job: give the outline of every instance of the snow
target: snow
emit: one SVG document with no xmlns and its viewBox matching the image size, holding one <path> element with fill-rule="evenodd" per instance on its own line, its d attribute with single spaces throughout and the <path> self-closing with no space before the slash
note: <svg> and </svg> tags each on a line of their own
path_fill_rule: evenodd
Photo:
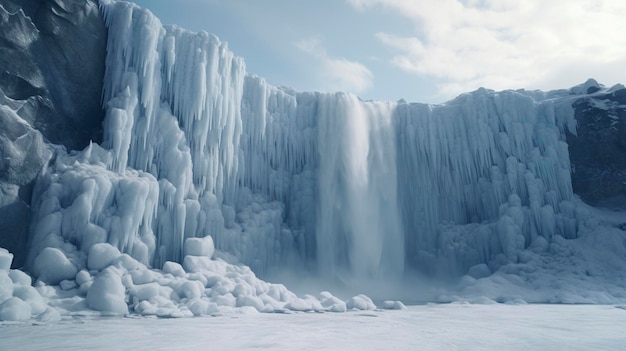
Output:
<svg viewBox="0 0 626 351">
<path fill-rule="evenodd" d="M 54 345 L 54 349 L 88 349 L 95 350 L 156 348 L 161 349 L 194 350 L 207 348 L 225 350 L 229 349 L 318 350 L 338 349 L 343 350 L 417 349 L 432 350 L 621 350 L 626 340 L 623 331 L 623 321 L 626 311 L 618 306 L 588 305 L 485 305 L 447 304 L 410 306 L 407 310 L 354 312 L 340 314 L 320 313 L 272 314 L 242 314 L 213 318 L 171 319 L 136 318 L 85 318 L 78 320 L 67 318 L 58 322 L 44 325 L 32 324 L 0 324 L 0 344 L 4 349 L 17 350 L 47 349 Z"/>
</svg>

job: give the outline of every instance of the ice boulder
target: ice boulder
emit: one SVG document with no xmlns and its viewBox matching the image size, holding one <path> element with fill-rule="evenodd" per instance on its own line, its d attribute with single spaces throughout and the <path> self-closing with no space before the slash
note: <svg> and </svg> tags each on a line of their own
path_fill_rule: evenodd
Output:
<svg viewBox="0 0 626 351">
<path fill-rule="evenodd" d="M 0 321 L 23 321 L 27 320 L 31 318 L 31 306 L 19 298 L 15 297 L 11 297 L 0 305 Z"/>
<path fill-rule="evenodd" d="M 49 307 L 43 312 L 36 317 L 37 321 L 44 323 L 52 322 L 56 322 L 61 320 L 61 315 L 56 309 Z"/>
<path fill-rule="evenodd" d="M 469 270 L 467 274 L 468 275 L 476 279 L 479 279 L 487 277 L 491 275 L 492 273 L 490 269 L 487 265 L 483 263 L 484 264 L 479 264 L 472 266 Z"/>
<path fill-rule="evenodd" d="M 166 261 L 163 265 L 163 272 L 171 274 L 175 276 L 181 277 L 185 275 L 185 271 L 182 266 L 178 263 L 169 261 Z"/>
<path fill-rule="evenodd" d="M 147 270 L 147 266 L 142 263 L 138 261 L 130 255 L 123 253 L 113 262 L 113 264 L 128 271 L 139 270 Z"/>
<path fill-rule="evenodd" d="M 361 294 L 352 297 L 346 301 L 346 307 L 350 310 L 354 309 L 359 310 L 372 310 L 376 309 L 376 305 L 373 302 L 368 296 Z"/>
<path fill-rule="evenodd" d="M 77 285 L 81 285 L 90 281 L 91 281 L 91 275 L 86 270 L 82 270 L 76 274 L 75 280 Z"/>
<path fill-rule="evenodd" d="M 211 258 L 215 250 L 213 240 L 211 236 L 206 236 L 202 238 L 189 238 L 185 240 L 184 247 L 184 255 L 197 256 L 203 256 Z"/>
<path fill-rule="evenodd" d="M 311 311 L 314 309 L 310 301 L 308 301 L 304 299 L 297 298 L 290 301 L 285 304 L 285 308 L 292 311 L 303 312 Z"/>
<path fill-rule="evenodd" d="M 384 301 L 381 307 L 384 309 L 393 310 L 405 310 L 408 308 L 400 301 L 399 301 L 388 300 Z"/>
<path fill-rule="evenodd" d="M 3 248 L 0 248 L 0 270 L 7 271 L 9 271 L 13 260 L 13 254 L 12 254 L 7 250 Z"/>
<path fill-rule="evenodd" d="M 183 267 L 186 272 L 197 272 L 212 271 L 215 265 L 208 257 L 196 256 L 186 255 L 183 261 Z"/>
<path fill-rule="evenodd" d="M 7 273 L 1 270 L 0 271 L 0 303 L 1 303 L 13 296 L 13 283 L 11 279 Z"/>
<path fill-rule="evenodd" d="M 28 286 L 32 285 L 32 278 L 27 274 L 20 270 L 12 269 L 14 270 L 10 270 L 9 275 L 13 283 L 13 284 L 18 285 Z"/>
<path fill-rule="evenodd" d="M 121 257 L 121 252 L 115 247 L 107 243 L 99 243 L 92 246 L 89 250 L 87 265 L 90 270 L 96 270 L 100 271 L 112 264 L 116 260 Z"/>
<path fill-rule="evenodd" d="M 215 314 L 219 314 L 219 308 L 217 304 L 213 302 L 206 298 L 201 299 L 196 299 L 191 302 L 189 306 L 190 311 L 196 316 L 202 316 Z"/>
<path fill-rule="evenodd" d="M 346 303 L 342 300 L 334 296 L 328 291 L 324 291 L 320 293 L 320 301 L 325 310 L 332 312 L 346 312 L 347 308 Z"/>
<path fill-rule="evenodd" d="M 13 296 L 18 298 L 27 303 L 30 307 L 32 315 L 38 315 L 44 312 L 48 307 L 45 300 L 35 288 L 29 285 L 27 286 L 15 286 L 14 289 Z"/>
<path fill-rule="evenodd" d="M 69 260 L 62 251 L 56 248 L 45 247 L 35 259 L 33 269 L 34 275 L 40 280 L 51 285 L 57 285 L 62 281 L 68 279 L 74 279 L 78 271 L 77 267 L 69 261 Z"/>
<path fill-rule="evenodd" d="M 124 315 L 128 313 L 128 306 L 125 300 L 125 287 L 123 286 L 121 277 L 112 268 L 107 268 L 97 276 L 87 292 L 86 301 L 88 307 L 94 310 L 102 312 L 103 314 L 118 315 Z"/>
<path fill-rule="evenodd" d="M 157 307 L 156 307 L 149 302 L 147 301 L 141 301 L 141 302 L 136 305 L 135 304 L 134 311 L 137 313 L 144 316 L 149 315 L 156 315 L 157 313 Z"/>
</svg>

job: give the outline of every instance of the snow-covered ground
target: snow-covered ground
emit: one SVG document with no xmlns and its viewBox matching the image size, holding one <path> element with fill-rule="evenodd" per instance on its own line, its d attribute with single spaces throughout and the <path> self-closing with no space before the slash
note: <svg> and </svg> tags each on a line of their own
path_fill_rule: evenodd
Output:
<svg viewBox="0 0 626 351">
<path fill-rule="evenodd" d="M 538 350 L 623 350 L 626 345 L 626 310 L 618 306 L 596 305 L 504 305 L 443 304 L 411 306 L 406 310 L 338 313 L 244 314 L 230 316 L 175 319 L 137 318 L 69 318 L 60 322 L 42 325 L 5 323 L 0 325 L 0 349 L 5 350 L 201 350 L 233 350 L 256 349 L 291 350 Z"/>
</svg>

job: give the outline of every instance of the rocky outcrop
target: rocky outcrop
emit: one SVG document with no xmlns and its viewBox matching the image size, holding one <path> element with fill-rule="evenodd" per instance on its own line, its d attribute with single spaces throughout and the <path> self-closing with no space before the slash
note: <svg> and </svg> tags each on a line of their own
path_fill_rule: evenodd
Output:
<svg viewBox="0 0 626 351">
<path fill-rule="evenodd" d="M 25 102 L 18 112 L 19 116 L 40 132 L 50 142 L 65 146 L 69 149 L 82 149 L 92 140 L 98 142 L 101 137 L 101 123 L 104 116 L 101 104 L 102 81 L 104 74 L 104 62 L 106 51 L 106 31 L 96 2 L 81 0 L 3 0 L 4 9 L 3 17 L 10 21 L 0 35 L 2 74 L 0 86 L 6 97 Z"/>
<path fill-rule="evenodd" d="M 106 32 L 96 0 L 0 0 L 0 247 L 4 247 L 15 253 L 14 266 L 21 266 L 29 228 L 31 192 L 36 177 L 52 155 L 51 144 L 61 145 L 70 150 L 82 149 L 92 140 L 100 142 L 104 113 L 101 107 L 101 96 L 106 48 Z"/>
<path fill-rule="evenodd" d="M 615 209 L 626 209 L 626 89 L 622 86 L 617 86 L 606 92 L 601 92 L 579 99 L 573 104 L 577 126 L 577 135 L 568 134 L 567 139 L 572 167 L 572 183 L 574 192 L 590 204 Z"/>
</svg>

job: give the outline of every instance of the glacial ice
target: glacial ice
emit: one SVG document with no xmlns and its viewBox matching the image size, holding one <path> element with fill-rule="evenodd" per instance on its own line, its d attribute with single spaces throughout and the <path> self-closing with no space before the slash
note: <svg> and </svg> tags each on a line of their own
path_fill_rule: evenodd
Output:
<svg viewBox="0 0 626 351">
<path fill-rule="evenodd" d="M 76 290 L 90 308 L 106 314 L 132 313 L 172 317 L 225 314 L 246 306 L 261 312 L 294 311 L 339 311 L 377 308 L 370 298 L 361 294 L 343 302 L 326 291 L 318 297 L 298 297 L 281 285 L 267 283 L 257 278 L 281 267 L 311 271 L 330 279 L 349 277 L 372 279 L 402 277 L 406 269 L 446 276 L 467 274 L 463 288 L 470 292 L 475 283 L 504 267 L 517 267 L 556 247 L 554 242 L 577 238 L 589 217 L 573 195 L 565 131 L 576 133 L 570 94 L 587 94 L 589 87 L 562 92 L 492 91 L 484 89 L 463 95 L 443 105 L 364 101 L 349 93 L 309 93 L 271 86 L 260 77 L 246 74 L 245 63 L 215 36 L 162 25 L 155 16 L 131 3 L 101 0 L 108 35 L 103 101 L 106 112 L 102 145 L 93 143 L 80 152 L 58 152 L 38 177 L 33 196 L 33 224 L 26 266 L 39 280 L 59 287 L 39 290 L 45 300 L 61 300 L 59 290 Z M 32 290 L 8 291 L 0 296 L 11 318 L 20 319 L 27 314 L 13 296 L 23 296 L 32 314 L 45 315 Z M 0 280 L 7 262 L 11 255 L 0 251 Z M 403 309 L 400 301 L 386 301 L 383 308 Z"/>
</svg>

